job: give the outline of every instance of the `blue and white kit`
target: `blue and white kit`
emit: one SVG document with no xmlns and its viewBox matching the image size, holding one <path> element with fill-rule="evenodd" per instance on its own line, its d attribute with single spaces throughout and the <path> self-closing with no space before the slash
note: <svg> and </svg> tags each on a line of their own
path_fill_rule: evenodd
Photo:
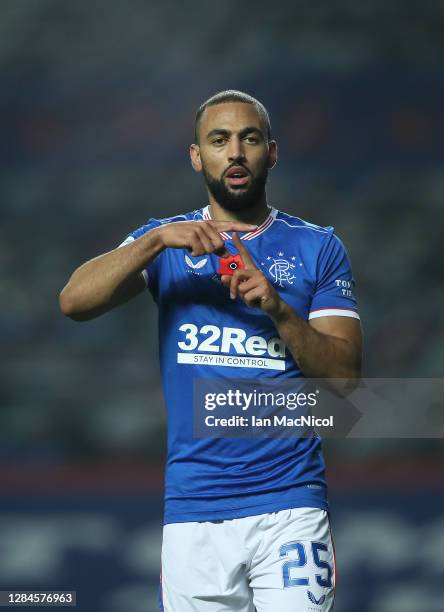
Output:
<svg viewBox="0 0 444 612">
<path fill-rule="evenodd" d="M 212 253 L 193 258 L 186 249 L 167 248 L 142 271 L 148 287 L 159 308 L 159 342 L 161 370 L 168 417 L 168 450 L 166 470 L 164 525 L 192 522 L 218 522 L 295 509 L 316 509 L 328 514 L 327 490 L 320 437 L 316 434 L 309 438 L 193 439 L 193 380 L 206 378 L 251 379 L 268 377 L 276 380 L 303 377 L 302 372 L 281 340 L 271 319 L 259 309 L 249 308 L 239 299 L 231 300 L 227 289 L 219 281 L 219 257 Z M 324 228 L 271 208 L 267 219 L 254 231 L 240 234 L 257 266 L 292 309 L 304 320 L 328 316 L 359 317 L 353 291 L 354 284 L 350 264 L 344 246 L 331 227 Z M 127 244 L 160 225 L 175 222 L 211 219 L 208 207 L 168 219 L 150 219 L 147 224 L 133 232 L 122 244 Z M 228 233 L 222 233 L 227 248 L 233 255 L 237 252 Z M 331 608 L 317 607 L 306 597 L 313 610 L 326 610 Z"/>
</svg>

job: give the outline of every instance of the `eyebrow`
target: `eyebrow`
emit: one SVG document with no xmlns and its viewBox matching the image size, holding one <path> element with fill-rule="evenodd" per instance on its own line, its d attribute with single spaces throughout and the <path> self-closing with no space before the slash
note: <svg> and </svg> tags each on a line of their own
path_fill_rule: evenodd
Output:
<svg viewBox="0 0 444 612">
<path fill-rule="evenodd" d="M 247 134 L 254 133 L 263 137 L 263 132 L 258 128 L 253 126 L 249 126 L 244 128 L 239 132 L 239 136 L 242 137 L 246 136 Z M 229 136 L 233 133 L 229 130 L 220 128 L 217 128 L 210 131 L 207 135 L 207 139 L 211 138 L 218 135 L 225 136 Z"/>
</svg>

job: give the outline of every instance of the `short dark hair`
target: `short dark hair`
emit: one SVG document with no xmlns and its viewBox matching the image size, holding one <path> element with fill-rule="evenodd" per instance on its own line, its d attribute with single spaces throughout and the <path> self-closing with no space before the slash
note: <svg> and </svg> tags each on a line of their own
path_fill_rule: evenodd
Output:
<svg viewBox="0 0 444 612">
<path fill-rule="evenodd" d="M 253 105 L 261 116 L 265 124 L 267 135 L 267 139 L 270 140 L 272 136 L 271 129 L 271 125 L 268 111 L 263 104 L 253 97 L 243 92 L 235 90 L 226 90 L 217 93 L 205 101 L 197 110 L 195 120 L 195 142 L 198 143 L 198 129 L 201 117 L 208 106 L 232 102 L 239 102 Z"/>
</svg>

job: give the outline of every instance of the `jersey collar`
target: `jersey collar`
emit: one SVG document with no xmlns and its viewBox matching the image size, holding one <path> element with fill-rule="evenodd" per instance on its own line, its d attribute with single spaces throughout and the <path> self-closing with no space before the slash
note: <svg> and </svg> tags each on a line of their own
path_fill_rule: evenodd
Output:
<svg viewBox="0 0 444 612">
<path fill-rule="evenodd" d="M 266 231 L 273 223 L 275 219 L 278 212 L 274 207 L 269 207 L 270 212 L 268 216 L 262 224 L 254 231 L 245 233 L 241 238 L 243 240 L 252 240 L 258 236 Z M 203 210 L 202 216 L 204 220 L 211 220 L 211 216 L 209 210 L 209 204 Z M 225 232 L 220 232 L 220 235 L 225 239 L 231 239 L 231 235 Z"/>
</svg>

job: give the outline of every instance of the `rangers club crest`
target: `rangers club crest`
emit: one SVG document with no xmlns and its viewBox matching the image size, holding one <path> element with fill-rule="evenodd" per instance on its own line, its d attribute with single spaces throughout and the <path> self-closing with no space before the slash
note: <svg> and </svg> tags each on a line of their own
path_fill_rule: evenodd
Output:
<svg viewBox="0 0 444 612">
<path fill-rule="evenodd" d="M 265 261 L 261 261 L 261 266 L 268 268 L 268 272 L 275 284 L 279 285 L 280 287 L 284 287 L 285 283 L 289 285 L 293 285 L 296 278 L 294 272 L 297 267 L 296 259 L 295 255 L 286 260 L 284 252 L 280 251 L 277 257 L 268 256 Z M 297 264 L 302 267 L 302 263 Z"/>
</svg>

